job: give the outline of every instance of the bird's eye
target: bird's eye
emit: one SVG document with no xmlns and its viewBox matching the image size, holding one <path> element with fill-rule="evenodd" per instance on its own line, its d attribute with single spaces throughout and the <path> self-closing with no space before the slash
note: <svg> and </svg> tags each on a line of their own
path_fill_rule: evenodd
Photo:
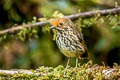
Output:
<svg viewBox="0 0 120 80">
<path fill-rule="evenodd" d="M 63 23 L 64 22 L 62 22 L 58 24 L 60 24 L 62 27 Z"/>
</svg>

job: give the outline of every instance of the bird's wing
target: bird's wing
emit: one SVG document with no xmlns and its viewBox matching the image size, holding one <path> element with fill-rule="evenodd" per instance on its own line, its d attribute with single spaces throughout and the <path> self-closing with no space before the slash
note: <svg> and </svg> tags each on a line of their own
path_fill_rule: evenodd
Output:
<svg viewBox="0 0 120 80">
<path fill-rule="evenodd" d="M 76 26 L 74 26 L 72 27 L 79 40 L 82 44 L 82 41 L 84 41 L 83 36 L 83 34 L 79 31 L 78 30 Z"/>
<path fill-rule="evenodd" d="M 80 42 L 81 42 L 85 49 L 85 52 L 88 52 L 87 47 L 84 40 L 83 35 L 80 31 L 79 32 L 76 26 L 73 27 L 75 31 L 75 33 L 78 37 Z"/>
</svg>

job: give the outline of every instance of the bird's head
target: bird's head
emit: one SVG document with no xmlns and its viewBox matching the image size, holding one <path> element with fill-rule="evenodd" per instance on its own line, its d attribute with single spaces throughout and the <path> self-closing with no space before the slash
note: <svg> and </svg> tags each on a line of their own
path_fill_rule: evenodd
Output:
<svg viewBox="0 0 120 80">
<path fill-rule="evenodd" d="M 72 23 L 70 19 L 64 18 L 57 18 L 59 19 L 55 19 L 52 23 L 52 26 L 49 28 L 51 29 L 60 30 L 58 31 L 64 30 L 70 27 L 71 22 Z"/>
</svg>

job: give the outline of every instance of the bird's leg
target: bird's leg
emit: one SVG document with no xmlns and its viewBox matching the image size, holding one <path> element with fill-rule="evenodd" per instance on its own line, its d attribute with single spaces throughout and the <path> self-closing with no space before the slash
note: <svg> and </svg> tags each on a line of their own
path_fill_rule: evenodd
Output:
<svg viewBox="0 0 120 80">
<path fill-rule="evenodd" d="M 76 58 L 76 64 L 75 68 L 77 68 L 78 62 L 78 58 Z"/>
<path fill-rule="evenodd" d="M 67 69 L 70 61 L 70 57 L 69 57 L 66 65 L 66 69 Z"/>
<path fill-rule="evenodd" d="M 70 59 L 70 57 L 69 57 L 67 62 L 64 74 L 65 74 L 67 69 L 69 65 Z"/>
</svg>

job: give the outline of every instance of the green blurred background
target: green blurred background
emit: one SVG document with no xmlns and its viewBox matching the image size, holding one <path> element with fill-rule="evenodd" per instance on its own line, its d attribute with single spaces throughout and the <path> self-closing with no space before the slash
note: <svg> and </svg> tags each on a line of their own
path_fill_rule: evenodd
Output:
<svg viewBox="0 0 120 80">
<path fill-rule="evenodd" d="M 33 17 L 37 17 L 37 19 L 42 17 L 51 18 L 52 15 L 56 10 L 59 11 L 65 15 L 67 15 L 80 12 L 84 12 L 99 9 L 103 9 L 114 8 L 116 4 L 120 4 L 119 0 L 108 0 L 0 0 L 0 30 L 6 29 L 11 27 L 16 24 L 21 24 L 33 21 Z M 44 32 L 40 27 L 37 34 L 39 38 L 33 38 L 27 39 L 23 41 L 19 39 L 13 35 L 10 37 L 0 42 L 0 68 L 5 69 L 17 68 L 34 69 L 40 66 L 51 66 L 55 67 L 61 64 L 62 65 L 66 65 L 67 59 L 59 50 L 56 44 L 53 40 L 52 32 L 48 31 Z M 91 24 L 87 26 L 81 23 L 83 35 L 87 45 L 90 54 L 90 58 L 93 62 L 94 64 L 96 63 L 100 65 L 104 62 L 105 65 L 112 66 L 114 62 L 115 63 L 120 63 L 120 30 L 119 26 L 120 22 L 119 18 L 114 20 L 117 24 L 114 29 L 111 30 L 111 28 L 107 19 L 102 22 L 98 20 L 97 24 Z M 75 58 L 71 59 L 70 65 L 73 66 L 75 65 Z M 87 61 L 81 60 L 78 62 L 83 63 Z M 83 23 L 87 23 L 89 24 L 90 23 L 86 21 Z"/>
</svg>

